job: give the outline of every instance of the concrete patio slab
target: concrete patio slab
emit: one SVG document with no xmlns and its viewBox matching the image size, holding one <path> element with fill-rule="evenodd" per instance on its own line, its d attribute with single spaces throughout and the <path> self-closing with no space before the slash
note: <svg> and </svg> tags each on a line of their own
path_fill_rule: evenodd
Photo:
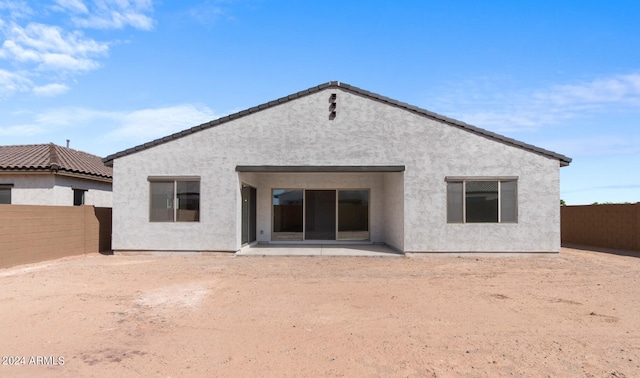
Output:
<svg viewBox="0 0 640 378">
<path fill-rule="evenodd" d="M 235 254 L 241 256 L 367 256 L 390 257 L 402 257 L 405 255 L 392 249 L 386 245 L 378 244 L 257 244 L 244 247 Z"/>
</svg>

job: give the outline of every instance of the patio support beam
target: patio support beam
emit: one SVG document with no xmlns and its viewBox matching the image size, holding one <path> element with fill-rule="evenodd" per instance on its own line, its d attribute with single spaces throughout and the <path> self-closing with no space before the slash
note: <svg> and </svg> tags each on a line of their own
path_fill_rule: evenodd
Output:
<svg viewBox="0 0 640 378">
<path fill-rule="evenodd" d="M 236 165 L 236 172 L 317 172 L 401 172 L 405 171 L 405 166 L 403 165 L 368 166 L 284 166 L 262 165 L 257 166 L 241 165 Z"/>
</svg>

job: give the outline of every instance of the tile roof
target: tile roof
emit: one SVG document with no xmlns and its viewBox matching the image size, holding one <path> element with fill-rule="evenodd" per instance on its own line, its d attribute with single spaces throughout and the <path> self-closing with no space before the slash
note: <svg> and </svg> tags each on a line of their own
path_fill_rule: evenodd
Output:
<svg viewBox="0 0 640 378">
<path fill-rule="evenodd" d="M 510 138 L 429 111 L 409 104 L 405 103 L 337 81 L 331 81 L 254 107 L 220 118 L 144 144 L 110 155 L 103 159 L 106 165 L 112 165 L 114 159 L 125 156 L 198 132 L 245 116 L 254 113 L 330 88 L 338 88 L 380 102 L 403 109 L 428 118 L 440 121 L 444 123 L 502 143 L 520 148 L 544 156 L 559 160 L 561 166 L 566 166 L 570 164 L 572 159 L 566 156 Z"/>
<path fill-rule="evenodd" d="M 22 145 L 0 146 L 0 172 L 5 171 L 31 171 L 35 172 L 48 171 L 52 171 L 72 173 L 111 180 L 113 168 L 105 165 L 102 161 L 102 158 L 88 153 L 64 147 L 50 143 L 48 144 Z"/>
</svg>

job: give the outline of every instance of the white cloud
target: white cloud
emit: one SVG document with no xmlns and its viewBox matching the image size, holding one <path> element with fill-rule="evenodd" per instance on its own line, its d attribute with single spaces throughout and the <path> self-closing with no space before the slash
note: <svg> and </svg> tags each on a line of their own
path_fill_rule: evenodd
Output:
<svg viewBox="0 0 640 378">
<path fill-rule="evenodd" d="M 128 26 L 143 30 L 151 30 L 154 25 L 154 20 L 148 15 L 153 11 L 152 0 L 95 0 L 88 2 L 80 0 L 54 0 L 55 5 L 50 8 L 58 12 L 71 13 L 71 19 L 77 27 L 91 29 L 121 29 Z"/>
<path fill-rule="evenodd" d="M 572 85 L 559 85 L 546 92 L 537 93 L 533 96 L 537 101 L 557 107 L 568 107 L 575 110 L 590 110 L 595 109 L 612 104 L 637 106 L 640 105 L 640 74 L 631 74 L 627 75 L 619 75 L 607 78 L 598 79 L 587 83 Z"/>
<path fill-rule="evenodd" d="M 12 1 L 0 0 L 0 60 L 7 60 L 13 68 L 4 67 L 0 74 L 0 99 L 4 99 L 18 92 L 29 92 L 39 95 L 46 93 L 52 95 L 63 93 L 70 88 L 63 82 L 72 77 L 101 67 L 101 62 L 109 53 L 111 41 L 100 41 L 84 35 L 83 28 L 116 29 L 131 27 L 143 30 L 153 29 L 154 21 L 150 16 L 153 10 L 151 0 L 50 0 L 49 4 L 40 4 L 32 10 L 25 1 Z M 67 87 L 50 87 L 37 81 L 55 81 Z"/>
<path fill-rule="evenodd" d="M 199 23 L 206 26 L 210 26 L 214 24 L 218 19 L 227 13 L 227 10 L 220 1 L 206 1 L 190 8 L 188 11 L 189 16 L 195 19 Z"/>
<path fill-rule="evenodd" d="M 106 136 L 110 139 L 118 139 L 136 141 L 133 143 L 138 143 L 147 141 L 174 133 L 200 124 L 211 120 L 217 117 L 212 110 L 207 107 L 188 104 L 183 104 L 169 107 L 139 110 L 129 113 L 118 115 L 119 123 L 118 127 Z"/>
<path fill-rule="evenodd" d="M 28 17 L 33 14 L 33 10 L 29 7 L 25 1 L 0 1 L 0 11 L 5 11 L 8 15 L 7 19 L 14 20 Z M 0 25 L 2 25 L 2 19 L 0 19 Z"/>
<path fill-rule="evenodd" d="M 628 155 L 640 155 L 640 134 L 620 135 L 605 135 L 607 134 L 590 137 L 580 137 L 568 138 L 564 140 L 546 143 L 548 148 L 555 151 L 560 151 L 569 156 L 587 156 L 598 157 Z"/>
<path fill-rule="evenodd" d="M 80 13 L 85 14 L 89 12 L 85 4 L 80 0 L 55 0 L 55 3 L 59 6 L 53 9 L 59 10 L 63 10 L 68 11 L 75 13 Z"/>
<path fill-rule="evenodd" d="M 513 91 L 501 89 L 495 82 L 487 84 L 481 79 L 476 86 L 465 84 L 447 90 L 448 94 L 433 99 L 432 103 L 443 108 L 443 110 L 437 110 L 474 125 L 502 132 L 526 129 L 534 129 L 560 123 L 565 120 L 584 116 L 602 111 L 637 111 L 640 106 L 640 74 L 629 74 L 625 75 L 615 75 L 581 83 L 557 85 L 540 90 L 527 92 L 520 90 Z"/>
<path fill-rule="evenodd" d="M 105 111 L 87 108 L 69 107 L 48 110 L 33 116 L 30 126 L 48 129 L 53 131 L 73 127 L 84 127 L 92 129 L 102 129 L 106 131 L 105 138 L 111 140 L 126 140 L 129 144 L 145 142 L 177 132 L 220 117 L 209 108 L 205 106 L 192 104 L 181 104 L 172 106 L 136 110 L 128 112 L 122 111 Z"/>
<path fill-rule="evenodd" d="M 24 76 L 18 73 L 14 73 L 4 70 L 0 69 L 0 99 L 7 97 L 17 92 L 21 92 L 28 91 L 32 84 L 30 80 Z"/>
<path fill-rule="evenodd" d="M 11 138 L 18 143 L 32 142 L 41 143 L 43 139 L 51 138 L 55 139 L 64 134 L 79 144 L 81 140 L 93 147 L 85 149 L 99 155 L 112 153 L 193 127 L 220 117 L 209 108 L 205 106 L 196 104 L 181 104 L 178 105 L 129 111 L 105 111 L 91 108 L 69 107 L 47 110 L 37 114 L 21 112 L 17 114 L 8 114 L 4 119 L 0 119 L 0 137 L 4 136 L 5 144 L 11 142 Z M 7 122 L 13 116 L 16 123 Z"/>
<path fill-rule="evenodd" d="M 150 0 L 114 0 L 110 1 L 102 0 L 95 0 L 87 10 L 85 15 L 72 17 L 73 22 L 79 27 L 83 28 L 104 29 L 121 29 L 128 26 L 143 30 L 151 30 L 154 25 L 154 21 L 148 14 L 154 9 Z"/>
<path fill-rule="evenodd" d="M 115 112 L 110 112 L 92 109 L 76 107 L 66 107 L 48 110 L 34 116 L 34 122 L 39 125 L 49 125 L 56 128 L 65 127 L 72 127 L 78 125 L 85 125 L 89 126 L 97 124 L 102 127 L 105 121 L 109 124 L 113 124 L 121 117 L 123 113 Z"/>
<path fill-rule="evenodd" d="M 0 126 L 0 136 L 7 137 L 24 137 L 36 135 L 41 134 L 45 131 L 42 127 L 35 125 L 13 125 L 4 127 Z"/>
<path fill-rule="evenodd" d="M 108 51 L 108 44 L 97 42 L 91 39 L 82 38 L 82 33 L 78 31 L 65 33 L 60 27 L 34 23 L 30 23 L 24 28 L 14 24 L 7 36 L 5 41 L 0 49 L 0 57 L 5 57 L 23 63 L 31 62 L 37 65 L 36 70 L 50 70 L 67 72 L 88 71 L 96 68 L 100 65 L 93 57 L 105 55 Z"/>
<path fill-rule="evenodd" d="M 55 96 L 66 93 L 70 88 L 63 84 L 51 83 L 53 84 L 49 84 L 42 86 L 38 86 L 33 88 L 33 92 L 37 95 L 46 97 Z"/>
</svg>

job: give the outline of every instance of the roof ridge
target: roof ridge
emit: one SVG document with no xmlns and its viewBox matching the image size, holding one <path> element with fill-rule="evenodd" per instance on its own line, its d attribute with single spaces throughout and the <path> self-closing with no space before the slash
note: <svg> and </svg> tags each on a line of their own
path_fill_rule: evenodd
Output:
<svg viewBox="0 0 640 378">
<path fill-rule="evenodd" d="M 60 163 L 59 158 L 57 152 L 56 145 L 53 143 L 49 143 L 49 166 L 52 171 L 57 171 L 60 167 Z"/>
</svg>

